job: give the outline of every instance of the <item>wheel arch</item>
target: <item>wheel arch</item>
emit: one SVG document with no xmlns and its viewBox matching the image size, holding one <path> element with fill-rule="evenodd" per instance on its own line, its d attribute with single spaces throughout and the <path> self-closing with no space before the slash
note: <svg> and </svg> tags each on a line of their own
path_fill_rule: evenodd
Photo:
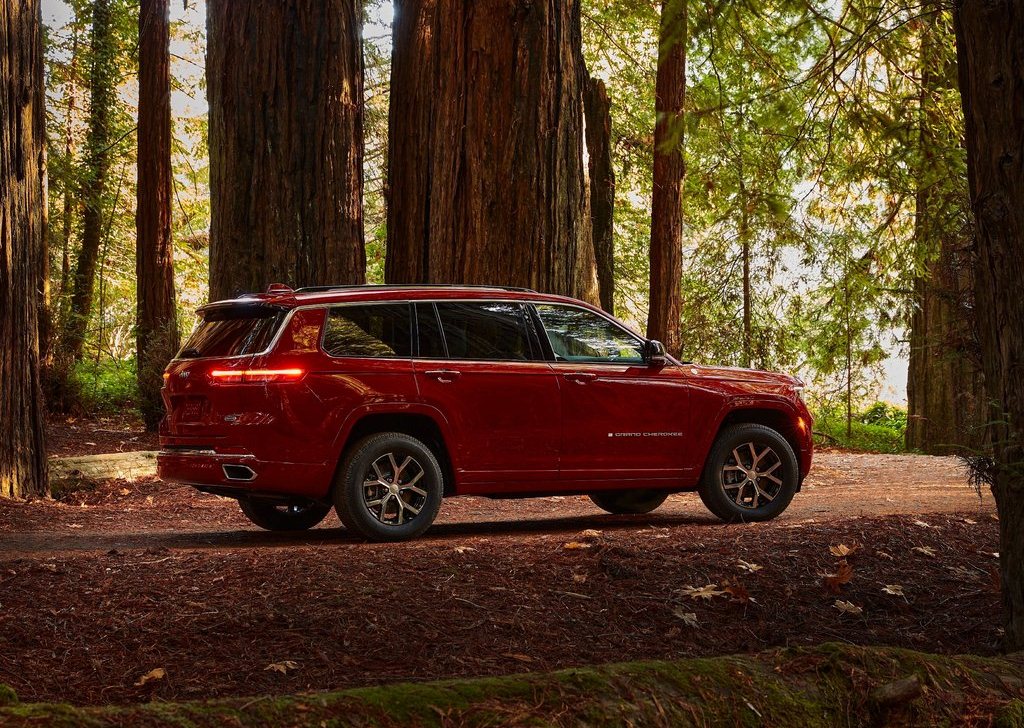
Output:
<svg viewBox="0 0 1024 728">
<path fill-rule="evenodd" d="M 367 436 L 381 432 L 399 432 L 422 440 L 434 453 L 443 471 L 445 481 L 444 496 L 456 494 L 455 464 L 449 445 L 448 428 L 447 423 L 439 413 L 432 412 L 430 408 L 418 409 L 382 410 L 371 409 L 355 412 L 347 419 L 339 435 L 333 484 L 337 479 L 337 473 L 352 445 Z"/>
<path fill-rule="evenodd" d="M 806 474 L 801 464 L 805 461 L 803 454 L 805 446 L 798 422 L 800 416 L 793 408 L 780 403 L 740 403 L 726 410 L 711 441 L 712 446 L 725 428 L 738 424 L 758 424 L 775 430 L 789 443 L 796 457 L 800 471 L 799 489 Z"/>
</svg>

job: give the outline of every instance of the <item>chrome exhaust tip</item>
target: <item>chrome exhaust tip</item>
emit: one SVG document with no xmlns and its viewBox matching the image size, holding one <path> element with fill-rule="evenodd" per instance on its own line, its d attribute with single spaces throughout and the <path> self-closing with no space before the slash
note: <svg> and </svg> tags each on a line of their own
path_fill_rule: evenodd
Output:
<svg viewBox="0 0 1024 728">
<path fill-rule="evenodd" d="M 224 464 L 222 468 L 225 478 L 231 481 L 241 481 L 245 482 L 254 480 L 257 476 L 256 472 L 247 466 L 235 464 Z"/>
</svg>

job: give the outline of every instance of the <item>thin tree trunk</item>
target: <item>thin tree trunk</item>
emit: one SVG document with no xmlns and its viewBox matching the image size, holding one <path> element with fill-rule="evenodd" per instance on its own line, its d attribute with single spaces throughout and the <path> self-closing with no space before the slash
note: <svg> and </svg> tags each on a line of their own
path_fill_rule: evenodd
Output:
<svg viewBox="0 0 1024 728">
<path fill-rule="evenodd" d="M 965 179 L 962 188 L 949 178 L 951 156 L 958 154 L 960 140 L 953 136 L 937 102 L 955 85 L 955 66 L 937 4 L 923 16 L 920 61 L 919 132 L 915 227 L 915 243 L 920 258 L 925 261 L 925 272 L 914 281 L 914 307 L 910 319 L 906 443 L 907 448 L 937 454 L 978 450 L 984 443 L 985 396 L 976 343 L 976 322 L 972 302 L 972 261 L 962 252 L 972 232 L 970 223 L 962 222 L 959 212 L 967 204 Z"/>
<path fill-rule="evenodd" d="M 962 0 L 955 5 L 955 14 L 960 87 L 966 125 L 965 136 L 971 199 L 977 226 L 975 278 L 975 307 L 977 311 L 986 389 L 994 404 L 990 422 L 994 461 L 990 475 L 1000 523 L 1000 562 L 1005 624 L 1005 648 L 1009 651 L 1024 649 L 1024 296 L 1020 295 L 1024 287 L 1024 116 L 1021 112 L 1021 100 L 1024 96 L 1024 66 L 1020 61 L 1024 40 L 1024 15 L 1016 3 Z"/>
<path fill-rule="evenodd" d="M 0 497 L 20 497 L 45 494 L 48 489 L 40 368 L 39 319 L 46 244 L 44 73 L 40 0 L 0 0 Z"/>
<path fill-rule="evenodd" d="M 77 111 L 77 71 L 79 55 L 79 37 L 76 25 L 72 41 L 69 77 L 65 87 L 65 95 L 67 99 L 67 109 L 65 123 L 64 156 L 66 173 L 70 177 L 70 171 L 73 167 L 75 155 L 74 134 L 74 123 Z M 73 231 L 73 217 L 75 206 L 75 198 L 68 178 L 63 186 L 62 235 L 61 239 L 62 251 L 60 288 L 58 295 L 61 302 L 60 308 L 61 320 L 65 319 L 67 312 L 67 296 L 70 277 L 70 253 Z"/>
<path fill-rule="evenodd" d="M 169 39 L 169 0 L 141 0 L 139 17 L 139 80 L 138 171 L 136 226 L 137 316 L 136 327 L 137 375 L 140 397 L 140 410 L 148 430 L 155 430 L 164 412 L 161 399 L 162 371 L 179 346 L 175 298 L 173 254 L 171 231 L 171 198 L 172 192 Z"/>
<path fill-rule="evenodd" d="M 748 211 L 748 202 L 745 185 L 742 174 L 742 158 L 740 164 L 740 220 L 738 234 L 741 247 L 742 265 L 742 324 L 743 328 L 742 355 L 742 367 L 748 367 L 752 366 L 752 311 L 751 288 L 751 247 Z"/>
<path fill-rule="evenodd" d="M 453 282 L 516 285 L 598 301 L 597 281 L 587 188 L 583 165 L 583 89 L 587 75 L 583 64 L 578 0 L 541 0 L 531 3 L 502 0 L 399 0 L 395 5 L 389 133 L 388 248 L 385 271 L 387 282 Z"/>
<path fill-rule="evenodd" d="M 211 180 L 210 295 L 213 300 L 261 290 L 274 281 L 294 286 L 361 283 L 366 279 L 362 211 L 363 101 L 363 62 L 361 40 L 361 4 L 356 0 L 211 0 L 207 6 L 207 68 Z"/>
<path fill-rule="evenodd" d="M 593 242 L 601 307 L 612 314 L 614 310 L 614 215 L 615 178 L 612 160 L 610 103 L 604 82 L 600 79 L 590 77 L 587 81 L 584 99 L 584 107 L 586 126 L 586 141 L 588 156 L 588 180 L 589 184 Z"/>
<path fill-rule="evenodd" d="M 62 356 L 74 361 L 81 359 L 93 302 L 94 281 L 104 226 L 104 197 L 110 161 L 110 119 L 114 102 L 115 53 L 110 0 L 94 0 L 89 74 L 90 96 L 89 128 L 86 146 L 87 156 L 82 195 L 84 204 L 81 248 L 73 278 L 69 313 L 65 326 Z"/>
<path fill-rule="evenodd" d="M 647 328 L 648 337 L 661 340 L 671 354 L 681 354 L 680 322 L 682 305 L 681 279 L 682 275 L 682 187 L 685 171 L 683 151 L 687 20 L 686 0 L 663 0 L 661 13 L 658 66 L 656 80 L 652 214 L 650 257 L 650 304 Z"/>
</svg>

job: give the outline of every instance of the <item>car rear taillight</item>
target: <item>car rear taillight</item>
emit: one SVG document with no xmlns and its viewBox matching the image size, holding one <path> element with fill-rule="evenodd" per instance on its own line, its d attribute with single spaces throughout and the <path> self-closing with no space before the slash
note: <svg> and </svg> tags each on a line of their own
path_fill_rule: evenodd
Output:
<svg viewBox="0 0 1024 728">
<path fill-rule="evenodd" d="M 214 369 L 209 372 L 211 384 L 258 384 L 292 382 L 300 381 L 306 374 L 305 370 L 300 368 L 287 368 L 283 369 Z"/>
</svg>

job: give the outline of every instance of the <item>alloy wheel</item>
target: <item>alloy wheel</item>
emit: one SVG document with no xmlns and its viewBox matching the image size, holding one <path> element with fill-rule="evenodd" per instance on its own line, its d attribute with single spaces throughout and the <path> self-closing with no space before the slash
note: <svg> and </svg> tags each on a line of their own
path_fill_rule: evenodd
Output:
<svg viewBox="0 0 1024 728">
<path fill-rule="evenodd" d="M 722 470 L 722 484 L 727 496 L 743 509 L 757 509 L 773 501 L 782 489 L 783 482 L 780 476 L 783 462 L 779 455 L 771 446 L 747 441 L 733 449 Z"/>
<path fill-rule="evenodd" d="M 426 473 L 422 465 L 412 455 L 401 456 L 389 451 L 374 460 L 364 477 L 363 488 L 363 502 L 369 512 L 381 523 L 390 526 L 404 525 L 417 517 L 427 501 L 427 491 L 418 485 Z"/>
</svg>

